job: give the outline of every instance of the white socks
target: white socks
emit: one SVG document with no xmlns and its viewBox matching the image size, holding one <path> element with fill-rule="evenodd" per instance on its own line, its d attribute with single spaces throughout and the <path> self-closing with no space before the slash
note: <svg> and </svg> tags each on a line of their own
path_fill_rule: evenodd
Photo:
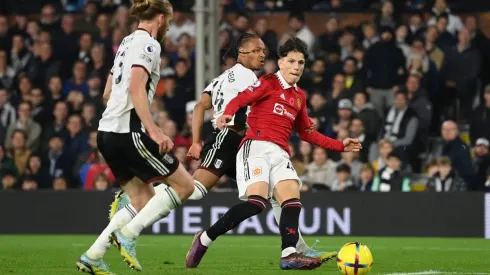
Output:
<svg viewBox="0 0 490 275">
<path fill-rule="evenodd" d="M 138 236 L 144 228 L 151 225 L 155 222 L 159 220 L 169 214 L 171 210 L 176 208 L 181 205 L 181 201 L 176 191 L 170 187 L 166 187 L 165 191 L 159 192 L 154 192 L 156 193 L 136 216 L 136 217 L 124 227 L 122 228 L 121 232 L 125 237 L 130 238 L 134 238 Z"/>
<path fill-rule="evenodd" d="M 96 260 L 102 258 L 109 247 L 110 247 L 109 238 L 112 232 L 118 229 L 123 227 L 131 221 L 137 214 L 137 213 L 133 206 L 129 204 L 124 208 L 118 211 L 113 217 L 107 226 L 87 252 L 87 256 L 92 259 Z"/>
<path fill-rule="evenodd" d="M 274 199 L 270 199 L 271 204 L 275 219 L 277 223 L 278 225 L 279 223 L 282 211 L 281 205 L 275 200 Z M 305 241 L 304 240 L 299 230 L 298 229 L 298 234 L 299 236 L 296 248 L 298 252 L 302 253 L 306 252 L 309 248 Z"/>
<path fill-rule="evenodd" d="M 293 253 L 298 252 L 295 250 L 297 249 L 293 247 L 290 247 L 286 248 L 282 251 L 281 255 L 281 259 L 282 258 L 286 257 Z"/>
<path fill-rule="evenodd" d="M 206 231 L 205 231 L 201 234 L 200 238 L 201 244 L 207 247 L 209 247 L 213 241 L 209 238 Z"/>
<path fill-rule="evenodd" d="M 189 196 L 188 200 L 199 200 L 203 198 L 203 197 L 207 195 L 207 189 L 199 182 L 195 180 L 194 183 L 195 187 L 194 191 L 190 197 Z"/>
</svg>

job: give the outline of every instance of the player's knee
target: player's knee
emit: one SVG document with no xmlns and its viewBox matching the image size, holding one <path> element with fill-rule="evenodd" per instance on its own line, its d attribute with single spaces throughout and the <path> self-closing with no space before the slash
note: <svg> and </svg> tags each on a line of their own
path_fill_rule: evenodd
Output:
<svg viewBox="0 0 490 275">
<path fill-rule="evenodd" d="M 254 206 L 255 212 L 256 210 L 255 214 L 259 214 L 260 213 L 266 208 L 268 204 L 268 200 L 265 198 L 261 196 L 255 195 L 252 195 L 248 196 L 247 200 L 250 205 Z"/>
</svg>

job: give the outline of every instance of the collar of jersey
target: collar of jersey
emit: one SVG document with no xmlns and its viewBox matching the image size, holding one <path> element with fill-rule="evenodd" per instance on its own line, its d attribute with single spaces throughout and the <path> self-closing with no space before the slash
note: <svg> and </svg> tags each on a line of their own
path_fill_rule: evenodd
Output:
<svg viewBox="0 0 490 275">
<path fill-rule="evenodd" d="M 280 71 L 277 71 L 276 74 L 282 87 L 284 88 L 282 89 L 288 89 L 292 87 L 291 85 L 287 83 L 281 74 Z M 298 87 L 297 84 L 294 84 L 294 87 L 297 92 L 298 91 Z"/>
<path fill-rule="evenodd" d="M 149 32 L 145 29 L 141 28 L 137 28 L 136 31 L 140 31 L 145 33 L 149 35 L 149 36 L 153 38 L 150 33 L 151 32 Z"/>
</svg>

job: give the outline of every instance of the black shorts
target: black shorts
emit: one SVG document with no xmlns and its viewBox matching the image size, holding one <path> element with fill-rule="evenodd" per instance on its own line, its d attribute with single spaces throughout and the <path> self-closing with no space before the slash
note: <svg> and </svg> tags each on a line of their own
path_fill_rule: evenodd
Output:
<svg viewBox="0 0 490 275">
<path fill-rule="evenodd" d="M 98 131 L 97 138 L 97 142 L 98 148 L 119 183 L 124 183 L 130 180 L 135 176 L 144 182 L 149 183 L 161 178 L 169 176 L 177 170 L 179 162 L 172 153 L 160 154 L 158 146 L 147 134 L 140 132 L 118 133 Z"/>
<path fill-rule="evenodd" d="M 215 130 L 211 136 L 205 141 L 201 157 L 202 162 L 199 168 L 207 170 L 219 177 L 226 175 L 234 179 L 236 178 L 236 156 L 238 152 L 240 144 L 243 138 L 243 137 L 236 132 L 228 128 L 221 130 Z"/>
</svg>

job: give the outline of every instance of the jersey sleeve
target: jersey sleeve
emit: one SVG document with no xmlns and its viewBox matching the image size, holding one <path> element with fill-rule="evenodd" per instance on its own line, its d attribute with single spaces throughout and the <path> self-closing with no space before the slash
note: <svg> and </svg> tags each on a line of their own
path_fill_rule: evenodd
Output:
<svg viewBox="0 0 490 275">
<path fill-rule="evenodd" d="M 201 94 L 207 94 L 211 96 L 212 94 L 212 92 L 214 88 L 217 83 L 217 81 L 215 78 L 202 92 Z"/>
<path fill-rule="evenodd" d="M 134 44 L 128 54 L 130 54 L 129 59 L 128 59 L 131 63 L 131 67 L 140 67 L 144 69 L 147 73 L 149 77 L 150 77 L 154 64 L 159 61 L 161 48 L 159 44 L 153 39 L 142 39 L 139 42 Z"/>
<path fill-rule="evenodd" d="M 303 97 L 301 109 L 295 121 L 295 128 L 301 140 L 305 141 L 318 146 L 336 151 L 340 151 L 340 152 L 344 151 L 344 146 L 343 142 L 338 140 L 332 139 L 326 136 L 321 134 L 317 131 L 308 131 L 312 124 L 306 110 L 306 102 L 305 97 Z"/>
<path fill-rule="evenodd" d="M 259 79 L 252 85 L 245 89 L 229 102 L 224 112 L 224 115 L 234 115 L 239 109 L 248 105 L 254 102 L 256 102 L 267 97 L 269 93 L 266 92 L 271 89 L 271 87 L 267 80 Z"/>
</svg>

